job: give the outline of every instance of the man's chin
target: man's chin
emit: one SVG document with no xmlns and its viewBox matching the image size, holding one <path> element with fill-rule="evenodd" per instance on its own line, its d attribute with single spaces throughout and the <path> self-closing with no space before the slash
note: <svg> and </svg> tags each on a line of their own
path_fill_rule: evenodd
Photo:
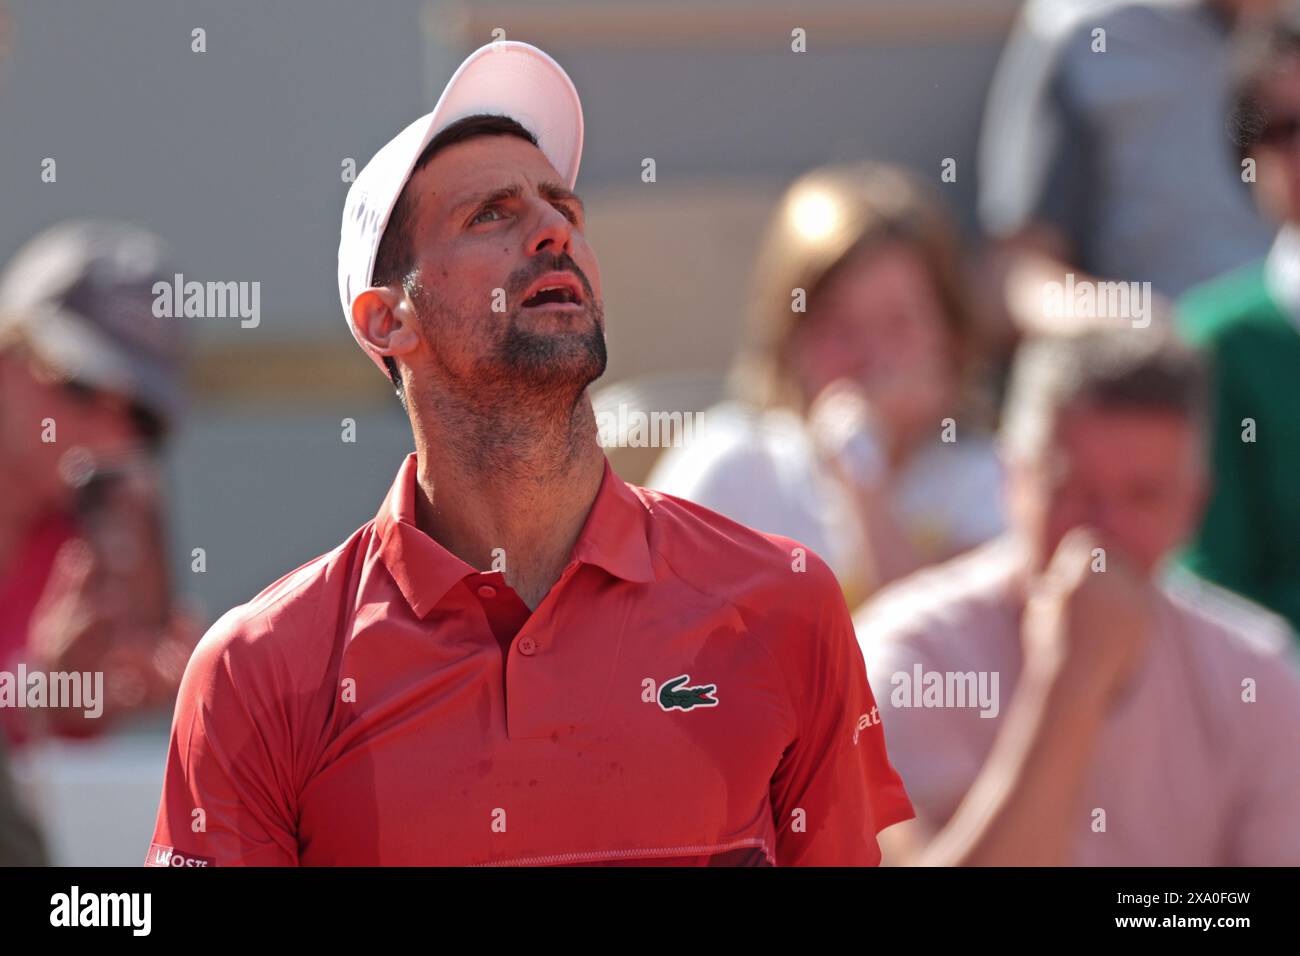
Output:
<svg viewBox="0 0 1300 956">
<path fill-rule="evenodd" d="M 607 355 L 603 331 L 598 323 L 577 314 L 561 321 L 576 323 L 570 328 L 558 328 L 550 331 L 528 328 L 528 317 L 521 323 L 513 324 L 498 353 L 503 373 L 515 379 L 521 387 L 571 385 L 581 390 L 605 373 Z"/>
</svg>

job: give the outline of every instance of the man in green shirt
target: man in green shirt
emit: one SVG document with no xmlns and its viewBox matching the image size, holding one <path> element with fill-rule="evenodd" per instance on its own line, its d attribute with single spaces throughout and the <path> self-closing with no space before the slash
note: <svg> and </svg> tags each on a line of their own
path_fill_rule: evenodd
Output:
<svg viewBox="0 0 1300 956">
<path fill-rule="evenodd" d="M 1203 523 L 1181 560 L 1194 572 L 1265 605 L 1290 620 L 1293 630 L 1300 631 L 1300 30 L 1276 31 L 1264 55 L 1242 85 L 1243 157 L 1255 159 L 1257 199 L 1283 225 L 1267 257 L 1190 291 L 1180 303 L 1179 327 L 1190 341 L 1206 350 L 1214 366 L 1216 383 L 1216 422 L 1213 440 L 1214 489 Z"/>
</svg>

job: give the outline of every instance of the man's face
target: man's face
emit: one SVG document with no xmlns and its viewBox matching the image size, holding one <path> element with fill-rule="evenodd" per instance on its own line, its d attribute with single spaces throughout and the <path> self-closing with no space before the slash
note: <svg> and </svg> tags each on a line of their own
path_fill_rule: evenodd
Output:
<svg viewBox="0 0 1300 956">
<path fill-rule="evenodd" d="M 954 376 L 953 345 L 938 292 L 922 258 L 914 249 L 900 242 L 864 251 L 842 265 L 809 302 L 809 312 L 790 340 L 789 365 L 805 400 L 810 403 L 830 383 L 843 378 L 861 387 L 890 426 L 908 433 L 929 428 L 949 401 Z"/>
<path fill-rule="evenodd" d="M 1300 57 L 1290 56 L 1280 62 L 1262 83 L 1260 90 L 1260 107 L 1267 122 L 1252 153 L 1257 159 L 1257 180 L 1260 199 L 1267 213 L 1280 221 L 1300 222 Z"/>
<path fill-rule="evenodd" d="M 408 191 L 417 206 L 411 235 L 418 281 L 413 297 L 420 347 L 403 357 L 414 369 L 417 383 L 430 374 L 452 391 L 548 386 L 584 388 L 605 369 L 604 325 L 598 265 L 585 237 L 584 208 L 540 150 L 516 136 L 494 135 L 474 138 L 442 150 L 410 180 Z"/>
<path fill-rule="evenodd" d="M 1101 410 L 1079 408 L 1063 411 L 1045 450 L 1034 460 L 1008 463 L 1009 512 L 1019 534 L 1030 544 L 1032 571 L 1042 571 L 1066 532 L 1077 526 L 1091 526 L 1148 574 L 1193 531 L 1204 501 L 1203 443 L 1194 424 L 1176 414 L 1141 410 Z"/>
<path fill-rule="evenodd" d="M 32 508 L 68 506 L 73 488 L 63 476 L 62 466 L 70 463 L 69 455 L 88 455 L 97 462 L 115 462 L 141 448 L 141 440 L 131 416 L 129 400 L 109 393 L 77 387 L 64 381 L 56 373 L 16 352 L 0 356 L 0 456 L 10 480 L 10 491 L 26 496 Z"/>
</svg>

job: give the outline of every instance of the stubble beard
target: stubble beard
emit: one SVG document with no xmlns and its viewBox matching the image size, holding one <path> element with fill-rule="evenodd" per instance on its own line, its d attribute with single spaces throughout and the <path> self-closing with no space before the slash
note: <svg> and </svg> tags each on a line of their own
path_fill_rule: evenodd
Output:
<svg viewBox="0 0 1300 956">
<path fill-rule="evenodd" d="M 439 360 L 430 383 L 431 413 L 439 419 L 447 451 L 459 457 L 469 467 L 524 477 L 538 469 L 538 445 L 544 446 L 545 460 L 557 469 L 572 461 L 580 451 L 589 430 L 594 436 L 594 419 L 586 388 L 606 371 L 607 360 L 602 305 L 589 297 L 586 317 L 575 317 L 585 328 L 540 332 L 525 327 L 530 320 L 520 315 L 520 305 L 509 312 L 466 316 L 454 322 L 455 328 L 473 336 L 475 323 L 505 323 L 505 330 L 467 371 L 454 369 Z M 422 291 L 416 298 L 417 312 L 427 341 L 434 343 L 432 324 L 450 319 L 444 304 Z"/>
</svg>

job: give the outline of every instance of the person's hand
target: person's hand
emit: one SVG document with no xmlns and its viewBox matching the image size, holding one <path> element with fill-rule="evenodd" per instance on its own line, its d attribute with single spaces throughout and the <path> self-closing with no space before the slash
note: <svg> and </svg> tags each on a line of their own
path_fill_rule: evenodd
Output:
<svg viewBox="0 0 1300 956">
<path fill-rule="evenodd" d="M 860 378 L 838 378 L 823 388 L 810 405 L 806 418 L 815 447 L 823 459 L 841 468 L 861 488 L 870 489 L 887 482 L 906 460 L 906 446 L 931 425 L 934 437 L 938 437 L 948 374 L 941 363 L 918 360 L 908 367 L 878 368 Z"/>
<path fill-rule="evenodd" d="M 94 671 L 102 669 L 102 663 L 115 636 L 126 628 L 127 610 L 126 594 L 109 586 L 109 577 L 102 559 L 89 542 L 80 537 L 66 542 L 57 554 L 43 594 L 33 613 L 29 631 L 28 648 L 42 667 L 54 671 Z"/>
<path fill-rule="evenodd" d="M 860 386 L 846 379 L 840 379 L 830 384 L 819 394 L 810 407 L 807 418 L 809 432 L 818 455 L 828 464 L 835 475 L 857 489 L 864 491 L 874 490 L 884 483 L 889 471 L 888 438 Z"/>
<path fill-rule="evenodd" d="M 909 445 L 923 438 L 938 439 L 941 419 L 953 410 L 954 374 L 950 359 L 935 344 L 929 345 L 916 344 L 893 355 L 874 354 L 871 361 L 861 371 L 857 379 L 875 416 L 894 444 L 890 451 L 896 458 Z"/>
<path fill-rule="evenodd" d="M 30 625 L 27 648 L 40 667 L 53 671 L 103 673 L 103 714 L 92 724 L 77 710 L 51 710 L 52 725 L 61 733 L 88 734 L 117 716 L 167 705 L 173 700 L 184 667 L 199 635 L 193 619 L 178 608 L 170 587 L 165 542 L 160 518 L 158 480 L 153 470 L 138 463 L 133 467 L 121 467 L 81 486 L 79 516 L 81 536 L 66 543 L 60 551 Z"/>
<path fill-rule="evenodd" d="M 103 710 L 96 722 L 106 724 L 119 716 L 163 706 L 172 701 L 199 632 L 190 616 L 176 608 L 162 624 L 141 620 L 128 592 L 89 542 L 79 538 L 68 541 L 58 554 L 49 582 L 32 618 L 28 646 L 37 667 L 50 672 L 103 673 Z M 95 728 L 84 726 L 84 708 L 49 712 L 54 726 L 66 733 L 89 733 Z"/>
<path fill-rule="evenodd" d="M 1108 547 L 1094 530 L 1077 527 L 1064 536 L 1044 573 L 1031 584 L 1022 629 L 1027 667 L 1038 673 L 1049 673 L 1089 701 L 1100 703 L 1110 700 L 1129 680 L 1140 663 L 1155 624 L 1155 590 L 1142 572 L 1114 547 Z M 1104 552 L 1105 570 L 1094 570 L 1098 548 Z"/>
</svg>

